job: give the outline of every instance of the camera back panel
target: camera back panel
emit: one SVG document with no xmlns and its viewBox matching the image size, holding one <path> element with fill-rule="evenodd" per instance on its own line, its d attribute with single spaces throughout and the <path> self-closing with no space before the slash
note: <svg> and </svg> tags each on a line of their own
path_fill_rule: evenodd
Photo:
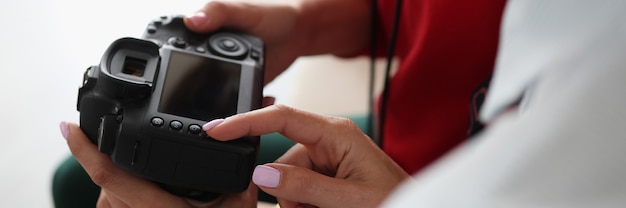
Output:
<svg viewBox="0 0 626 208">
<path fill-rule="evenodd" d="M 113 162 L 121 168 L 156 182 L 174 194 L 205 201 L 214 193 L 237 193 L 247 189 L 258 151 L 258 137 L 245 137 L 225 143 L 211 139 L 201 130 L 201 125 L 209 121 L 260 108 L 262 103 L 264 48 L 262 41 L 256 37 L 233 31 L 222 30 L 207 34 L 199 34 L 189 31 L 184 25 L 182 16 L 163 16 L 149 23 L 142 39 L 122 38 L 112 43 L 105 53 L 100 64 L 87 69 L 79 95 L 77 107 L 81 114 L 81 128 L 92 141 L 98 145 L 100 151 L 111 155 Z"/>
</svg>

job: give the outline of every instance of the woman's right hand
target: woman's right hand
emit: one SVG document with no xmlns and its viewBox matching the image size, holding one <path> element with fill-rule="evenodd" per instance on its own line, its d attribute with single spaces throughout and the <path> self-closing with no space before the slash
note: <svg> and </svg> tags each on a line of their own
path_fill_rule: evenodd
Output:
<svg viewBox="0 0 626 208">
<path fill-rule="evenodd" d="M 197 32 L 206 33 L 224 27 L 243 31 L 259 37 L 265 42 L 266 51 L 265 74 L 265 84 L 271 81 L 283 71 L 301 54 L 298 44 L 288 40 L 293 35 L 300 35 L 295 30 L 296 26 L 295 21 L 297 13 L 294 7 L 286 5 L 256 5 L 245 3 L 211 1 L 204 6 L 201 10 L 192 15 L 185 18 L 185 24 L 189 29 Z"/>
<path fill-rule="evenodd" d="M 369 28 L 370 8 L 369 1 L 357 0 L 342 1 L 330 0 L 304 0 L 292 2 L 288 4 L 269 4 L 217 1 L 211 1 L 194 14 L 185 18 L 185 24 L 190 30 L 201 33 L 207 33 L 222 28 L 228 28 L 242 31 L 257 36 L 263 40 L 266 48 L 265 55 L 265 85 L 271 81 L 291 65 L 299 56 L 329 53 L 341 55 L 351 55 L 356 54 L 367 45 L 369 38 Z"/>
<path fill-rule="evenodd" d="M 217 119 L 206 124 L 202 127 L 210 137 L 222 141 L 227 141 L 239 138 L 245 135 L 263 135 L 271 133 L 279 133 L 298 143 L 273 163 L 260 165 L 255 168 L 252 179 L 263 191 L 276 197 L 281 207 L 308 207 L 312 205 L 318 207 L 376 207 L 402 182 L 411 178 L 408 174 L 379 148 L 351 121 L 345 118 L 327 117 L 306 112 L 282 105 L 274 105 L 265 108 L 232 116 L 225 119 Z"/>
</svg>

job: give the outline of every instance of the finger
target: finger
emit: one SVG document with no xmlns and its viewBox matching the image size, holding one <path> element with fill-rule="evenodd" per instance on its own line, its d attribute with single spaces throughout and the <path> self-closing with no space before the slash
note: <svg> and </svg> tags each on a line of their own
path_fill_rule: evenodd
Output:
<svg viewBox="0 0 626 208">
<path fill-rule="evenodd" d="M 280 208 L 289 208 L 293 207 L 302 208 L 304 207 L 302 203 L 298 202 L 291 201 L 283 199 L 277 198 L 277 202 L 278 202 Z"/>
<path fill-rule="evenodd" d="M 320 207 L 331 207 L 340 204 L 349 204 L 358 206 L 369 201 L 363 197 L 357 197 L 367 189 L 358 183 L 326 176 L 305 168 L 277 163 L 270 163 L 272 164 L 260 165 L 255 168 L 253 175 L 253 182 L 259 186 L 263 191 L 276 197 L 287 203 L 294 202 L 299 202 L 314 205 Z M 359 200 L 347 201 L 349 199 L 357 199 Z"/>
<path fill-rule="evenodd" d="M 107 196 L 104 190 L 101 190 L 98 200 L 96 204 L 96 207 L 101 208 L 111 208 L 112 206 L 109 202 L 107 198 Z"/>
<path fill-rule="evenodd" d="M 291 148 L 275 161 L 275 163 L 279 163 L 301 167 L 309 169 L 313 169 L 314 167 L 305 147 L 301 144 L 298 143 L 291 147 Z M 280 198 L 277 198 L 277 202 L 281 205 L 279 206 L 285 208 L 294 207 L 307 207 L 300 203 L 296 201 L 292 201 Z"/>
<path fill-rule="evenodd" d="M 67 142 L 71 152 L 95 183 L 104 189 L 108 191 L 108 195 L 113 193 L 117 196 L 120 196 L 120 200 L 132 207 L 140 204 L 143 206 L 152 204 L 162 206 L 170 207 L 179 206 L 184 202 L 181 198 L 171 195 L 152 183 L 137 177 L 116 167 L 108 156 L 99 152 L 94 144 L 88 139 L 77 125 L 62 122 L 62 128 L 66 130 L 67 138 Z M 63 125 L 68 125 L 65 129 Z"/>
<path fill-rule="evenodd" d="M 343 160 L 347 152 L 351 151 L 352 146 L 361 144 L 365 142 L 371 142 L 352 121 L 342 118 L 327 117 L 301 111 L 282 105 L 274 105 L 265 108 L 246 113 L 233 116 L 223 120 L 214 120 L 204 125 L 203 128 L 209 136 L 218 140 L 227 141 L 247 135 L 260 135 L 277 132 L 294 141 L 303 144 L 310 153 L 311 159 L 317 166 L 321 172 L 330 173 L 338 168 L 339 162 Z M 370 144 L 371 148 L 378 148 Z M 355 151 L 367 151 L 358 149 Z"/>
<path fill-rule="evenodd" d="M 251 30 L 256 26 L 257 26 L 262 19 L 263 15 L 262 9 L 257 6 L 249 4 L 217 1 L 210 1 L 199 11 L 192 15 L 185 18 L 184 22 L 189 29 L 196 32 L 204 33 L 216 30 L 221 27 L 229 27 L 238 29 Z"/>
<path fill-rule="evenodd" d="M 339 136 L 352 137 L 364 134 L 354 134 L 360 132 L 356 125 L 349 119 L 322 116 L 302 111 L 283 105 L 273 105 L 268 107 L 246 113 L 234 115 L 223 120 L 217 120 L 207 123 L 203 128 L 210 137 L 224 141 L 239 138 L 243 136 L 250 135 L 256 136 L 271 133 L 277 132 L 296 142 L 306 145 L 312 145 L 317 143 L 324 138 L 333 138 Z M 353 138 L 343 138 L 346 139 L 355 139 Z"/>
<path fill-rule="evenodd" d="M 284 154 L 274 161 L 274 163 L 279 163 L 291 165 L 310 169 L 313 169 L 313 164 L 310 158 L 306 149 L 306 147 L 301 144 L 298 143 L 293 146 L 286 152 Z"/>
<path fill-rule="evenodd" d="M 204 33 L 214 31 L 220 28 L 229 28 L 248 33 L 256 36 L 260 38 L 267 44 L 272 46 L 272 48 L 277 47 L 276 42 L 285 42 L 285 38 L 289 38 L 289 34 L 296 32 L 307 34 L 303 29 L 295 29 L 294 27 L 299 26 L 296 22 L 298 14 L 295 4 L 273 4 L 265 2 L 257 2 L 253 4 L 242 2 L 210 1 L 203 8 L 192 15 L 186 16 L 184 20 L 186 27 L 195 32 Z"/>
<path fill-rule="evenodd" d="M 100 193 L 100 197 L 98 201 L 98 206 L 96 207 L 107 207 L 122 208 L 126 208 L 130 207 L 126 204 L 116 196 L 112 194 L 110 194 L 104 189 L 102 189 Z M 99 203 L 102 202 L 102 204 Z"/>
</svg>

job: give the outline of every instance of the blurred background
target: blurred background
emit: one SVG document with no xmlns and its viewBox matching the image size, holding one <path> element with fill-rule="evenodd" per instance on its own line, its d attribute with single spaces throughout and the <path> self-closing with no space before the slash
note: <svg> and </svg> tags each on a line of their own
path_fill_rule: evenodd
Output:
<svg viewBox="0 0 626 208">
<path fill-rule="evenodd" d="M 132 1 L 124 0 L 93 1 L 89 0 L 26 0 L 14 1 L 2 0 L 0 4 L 0 93 L 2 99 L 0 103 L 0 127 L 3 133 L 0 137 L 0 197 L 0 207 L 53 207 L 51 193 L 51 178 L 56 167 L 69 155 L 69 151 L 60 133 L 58 125 L 62 120 L 78 123 L 79 115 L 76 109 L 76 98 L 84 70 L 89 66 L 98 64 L 103 53 L 111 42 L 121 37 L 140 37 L 147 23 L 152 19 L 162 15 L 191 13 L 202 7 L 208 0 L 136 0 Z M 265 88 L 265 95 L 277 97 L 277 102 L 320 114 L 344 116 L 364 114 L 367 110 L 367 90 L 369 85 L 368 58 L 349 59 L 338 59 L 331 56 L 304 57 L 296 61 L 287 72 Z"/>
</svg>

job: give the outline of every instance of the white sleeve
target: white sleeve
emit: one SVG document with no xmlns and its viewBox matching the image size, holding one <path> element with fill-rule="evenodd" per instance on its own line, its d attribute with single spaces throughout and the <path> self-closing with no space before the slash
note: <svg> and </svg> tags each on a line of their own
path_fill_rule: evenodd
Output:
<svg viewBox="0 0 626 208">
<path fill-rule="evenodd" d="M 626 0 L 510 0 L 507 6 L 496 68 L 490 91 L 483 112 L 491 125 L 470 143 L 457 149 L 411 181 L 406 182 L 384 203 L 382 207 L 461 207 L 465 208 L 540 207 L 626 207 Z M 524 106 L 516 111 L 502 111 L 522 94 Z"/>
</svg>

